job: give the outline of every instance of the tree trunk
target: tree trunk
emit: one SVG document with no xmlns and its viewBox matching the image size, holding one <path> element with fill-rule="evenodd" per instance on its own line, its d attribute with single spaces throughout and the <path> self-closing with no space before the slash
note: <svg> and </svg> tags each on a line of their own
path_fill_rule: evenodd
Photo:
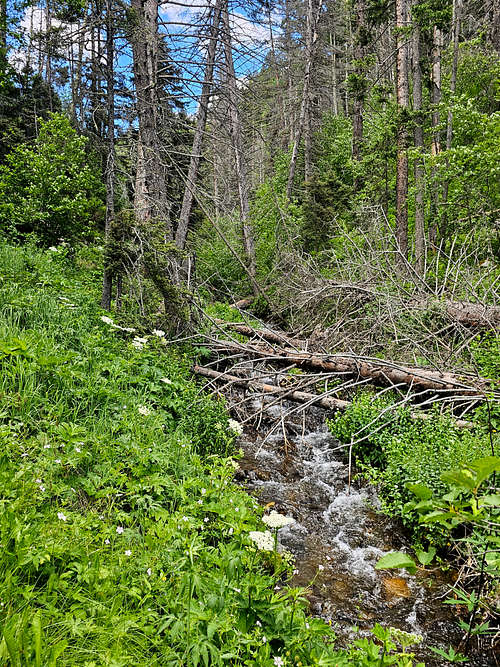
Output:
<svg viewBox="0 0 500 667">
<path fill-rule="evenodd" d="M 423 160 L 423 155 L 418 155 L 415 160 L 414 164 L 415 186 L 416 191 L 415 196 L 415 268 L 419 276 L 425 277 L 426 250 L 425 237 L 425 219 L 424 198 L 425 184 Z M 413 31 L 413 108 L 415 112 L 414 147 L 422 154 L 424 147 L 422 108 L 422 80 L 420 42 L 420 26 L 415 25 Z"/>
<path fill-rule="evenodd" d="M 167 241 L 172 240 L 172 230 L 169 223 L 166 209 L 165 184 L 160 153 L 160 143 L 158 135 L 158 108 L 159 104 L 157 87 L 158 61 L 158 0 L 131 0 L 133 26 L 131 36 L 133 55 L 133 69 L 137 101 L 137 112 L 139 123 L 138 157 L 135 200 L 137 204 L 136 215 L 140 221 L 157 220 L 165 224 L 165 237 Z"/>
<path fill-rule="evenodd" d="M 304 82 L 303 87 L 300 113 L 294 139 L 290 163 L 286 193 L 288 201 L 291 199 L 300 144 L 305 125 L 310 101 L 309 98 L 310 84 L 315 48 L 318 37 L 317 29 L 322 3 L 317 0 L 308 0 L 306 35 L 305 62 Z"/>
<path fill-rule="evenodd" d="M 115 108 L 114 81 L 114 33 L 113 0 L 106 0 L 106 81 L 107 89 L 106 93 L 107 131 L 107 160 L 105 173 L 106 179 L 106 209 L 105 232 L 106 246 L 110 244 L 111 230 L 114 220 L 115 192 Z M 110 266 L 105 266 L 103 276 L 103 283 L 101 305 L 105 310 L 110 310 L 111 306 L 112 284 L 112 272 Z"/>
<path fill-rule="evenodd" d="M 364 92 L 363 85 L 364 69 L 362 61 L 364 56 L 364 44 L 366 26 L 365 23 L 365 0 L 357 0 L 356 5 L 356 17 L 357 27 L 354 46 L 354 67 L 357 79 L 356 84 L 356 89 L 354 93 L 353 120 L 353 131 L 352 154 L 354 160 L 358 161 L 361 159 L 363 135 Z"/>
<path fill-rule="evenodd" d="M 405 266 L 402 258 L 406 259 L 408 252 L 408 211 L 407 207 L 408 185 L 408 155 L 407 151 L 408 143 L 407 120 L 405 115 L 409 105 L 409 93 L 407 39 L 403 32 L 407 25 L 408 17 L 407 0 L 396 0 L 397 55 L 396 60 L 396 88 L 399 117 L 398 122 L 397 145 L 396 201 L 396 238 L 399 253 L 403 257 L 398 256 L 398 263 L 400 267 Z"/>
<path fill-rule="evenodd" d="M 441 30 L 434 25 L 433 34 L 432 62 L 431 69 L 431 104 L 433 109 L 431 119 L 432 129 L 431 152 L 432 156 L 437 156 L 441 151 L 441 142 L 440 133 L 438 127 L 440 120 L 439 110 L 438 106 L 441 100 L 441 58 L 443 39 Z M 437 243 L 439 194 L 437 187 L 434 185 L 432 190 L 431 201 L 431 218 L 433 221 L 430 231 L 430 240 L 434 247 Z M 432 176 L 434 182 L 435 169 L 433 169 Z"/>
<path fill-rule="evenodd" d="M 224 47 L 227 76 L 227 85 L 231 126 L 231 136 L 235 160 L 235 166 L 237 182 L 239 207 L 244 251 L 248 265 L 249 274 L 255 280 L 256 270 L 255 244 L 249 218 L 249 190 L 247 166 L 244 154 L 241 122 L 239 110 L 238 96 L 232 50 L 232 43 L 228 7 L 228 0 L 226 0 L 222 13 L 222 20 L 224 28 Z"/>
<path fill-rule="evenodd" d="M 202 145 L 206 127 L 209 101 L 213 83 L 213 76 L 223 0 L 217 0 L 213 11 L 204 77 L 197 116 L 195 132 L 187 177 L 175 240 L 178 248 L 183 250 L 186 242 L 189 222 L 195 190 L 201 156 Z"/>
</svg>

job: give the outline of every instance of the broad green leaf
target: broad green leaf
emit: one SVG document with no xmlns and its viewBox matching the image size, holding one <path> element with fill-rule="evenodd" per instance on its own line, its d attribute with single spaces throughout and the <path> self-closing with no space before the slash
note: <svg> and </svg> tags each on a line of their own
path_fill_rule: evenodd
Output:
<svg viewBox="0 0 500 667">
<path fill-rule="evenodd" d="M 421 564 L 425 566 L 431 563 L 434 558 L 436 554 L 436 549 L 431 546 L 428 551 L 417 550 L 416 553 L 418 559 Z"/>
<path fill-rule="evenodd" d="M 500 507 L 500 494 L 489 494 L 491 495 L 484 496 L 479 498 L 478 501 L 479 505 L 486 505 L 496 507 Z"/>
<path fill-rule="evenodd" d="M 416 562 L 409 556 L 402 552 L 393 552 L 385 555 L 376 563 L 375 569 L 385 569 L 406 568 L 410 573 L 414 573 L 416 570 Z"/>
<path fill-rule="evenodd" d="M 415 495 L 422 500 L 428 500 L 432 497 L 433 493 L 431 489 L 426 486 L 421 484 L 417 484 L 407 483 L 406 485 L 407 489 L 411 491 Z"/>
<path fill-rule="evenodd" d="M 477 484 L 478 486 L 494 472 L 500 471 L 500 457 L 489 456 L 483 458 L 474 460 L 473 462 L 469 464 L 469 467 L 476 472 Z"/>
<path fill-rule="evenodd" d="M 454 470 L 445 472 L 441 475 L 441 479 L 448 484 L 458 486 L 467 490 L 471 491 L 477 486 L 477 482 L 475 477 L 470 471 L 466 470 Z"/>
</svg>

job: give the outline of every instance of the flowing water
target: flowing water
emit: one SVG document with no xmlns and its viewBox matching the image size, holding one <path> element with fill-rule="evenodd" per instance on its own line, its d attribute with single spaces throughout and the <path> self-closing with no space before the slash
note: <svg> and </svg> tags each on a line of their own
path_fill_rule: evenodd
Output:
<svg viewBox="0 0 500 667">
<path fill-rule="evenodd" d="M 259 427 L 246 429 L 240 440 L 244 453 L 240 466 L 239 480 L 264 504 L 274 503 L 273 508 L 294 518 L 296 522 L 279 531 L 280 546 L 296 554 L 296 568 L 292 585 L 309 586 L 311 613 L 327 620 L 335 629 L 341 645 L 354 637 L 355 627 L 367 635 L 376 622 L 423 635 L 424 641 L 416 655 L 428 665 L 445 665 L 426 647 L 430 645 L 447 649 L 451 645 L 457 647 L 461 634 L 456 623 L 455 608 L 443 605 L 442 600 L 447 597 L 450 582 L 440 572 L 422 573 L 412 576 L 402 570 L 379 571 L 374 568 L 380 557 L 391 550 L 409 551 L 409 545 L 401 526 L 378 512 L 380 505 L 375 488 L 357 481 L 350 481 L 345 453 L 327 429 L 324 411 L 312 407 L 294 417 L 285 416 L 296 405 L 288 404 L 276 405 L 272 398 L 252 398 L 252 411 L 261 411 Z M 480 657 L 468 664 L 485 666 L 492 662 Z M 271 424 L 279 425 L 279 429 L 266 438 Z"/>
</svg>

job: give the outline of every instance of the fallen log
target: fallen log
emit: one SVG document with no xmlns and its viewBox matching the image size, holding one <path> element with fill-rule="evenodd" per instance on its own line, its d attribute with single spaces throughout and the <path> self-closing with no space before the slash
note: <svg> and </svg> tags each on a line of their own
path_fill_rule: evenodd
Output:
<svg viewBox="0 0 500 667">
<path fill-rule="evenodd" d="M 274 395 L 281 399 L 318 406 L 333 411 L 340 410 L 344 410 L 351 406 L 351 402 L 328 396 L 301 391 L 260 382 L 251 378 L 237 376 L 221 372 L 205 367 L 194 365 L 193 372 L 199 375 L 216 381 L 249 389 L 254 389 L 260 392 Z M 411 414 L 412 419 L 416 419 L 427 420 L 432 419 L 433 415 L 425 412 L 413 411 Z M 455 419 L 454 424 L 459 428 L 464 428 L 468 429 L 472 428 L 474 424 L 465 420 Z"/>
<path fill-rule="evenodd" d="M 299 367 L 304 367 L 332 373 L 347 374 L 385 386 L 406 384 L 418 391 L 435 391 L 457 393 L 483 401 L 487 393 L 491 393 L 491 380 L 440 372 L 416 367 L 407 367 L 386 360 L 352 355 L 322 355 L 285 348 L 273 348 L 255 344 L 254 345 L 237 343 L 225 340 L 219 340 L 211 344 L 212 349 L 222 352 L 236 354 L 244 354 L 250 357 L 265 360 L 292 363 Z M 268 332 L 264 332 L 263 338 Z"/>
<path fill-rule="evenodd" d="M 277 395 L 284 399 L 303 403 L 310 402 L 330 410 L 343 410 L 349 406 L 350 402 L 335 398 L 291 389 L 260 382 L 250 378 L 240 377 L 216 371 L 205 367 L 196 366 L 193 367 L 193 371 L 199 375 L 238 386 L 255 389 L 263 393 L 268 393 Z"/>
<path fill-rule="evenodd" d="M 465 302 L 459 302 L 448 300 L 441 301 L 425 300 L 419 300 L 414 303 L 420 308 L 427 309 L 431 307 L 442 308 L 448 317 L 464 326 L 473 328 L 482 327 L 489 327 L 500 331 L 500 306 L 491 306 L 479 303 Z"/>
<path fill-rule="evenodd" d="M 270 329 L 255 329 L 242 323 L 229 323 L 223 320 L 215 319 L 214 321 L 219 325 L 226 326 L 235 332 L 250 338 L 254 337 L 262 340 L 280 345 L 286 344 L 292 347 L 302 348 L 306 346 L 307 341 L 290 337 L 283 333 L 274 331 Z"/>
</svg>

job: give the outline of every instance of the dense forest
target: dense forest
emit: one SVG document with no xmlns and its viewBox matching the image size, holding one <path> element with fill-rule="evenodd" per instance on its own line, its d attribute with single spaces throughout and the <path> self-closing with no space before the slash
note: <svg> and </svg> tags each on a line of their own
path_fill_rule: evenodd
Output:
<svg viewBox="0 0 500 667">
<path fill-rule="evenodd" d="M 68 0 L 0 1 L 0 535 L 0 665 L 342 666 L 497 665 L 500 634 L 500 449 L 500 0 Z"/>
</svg>

